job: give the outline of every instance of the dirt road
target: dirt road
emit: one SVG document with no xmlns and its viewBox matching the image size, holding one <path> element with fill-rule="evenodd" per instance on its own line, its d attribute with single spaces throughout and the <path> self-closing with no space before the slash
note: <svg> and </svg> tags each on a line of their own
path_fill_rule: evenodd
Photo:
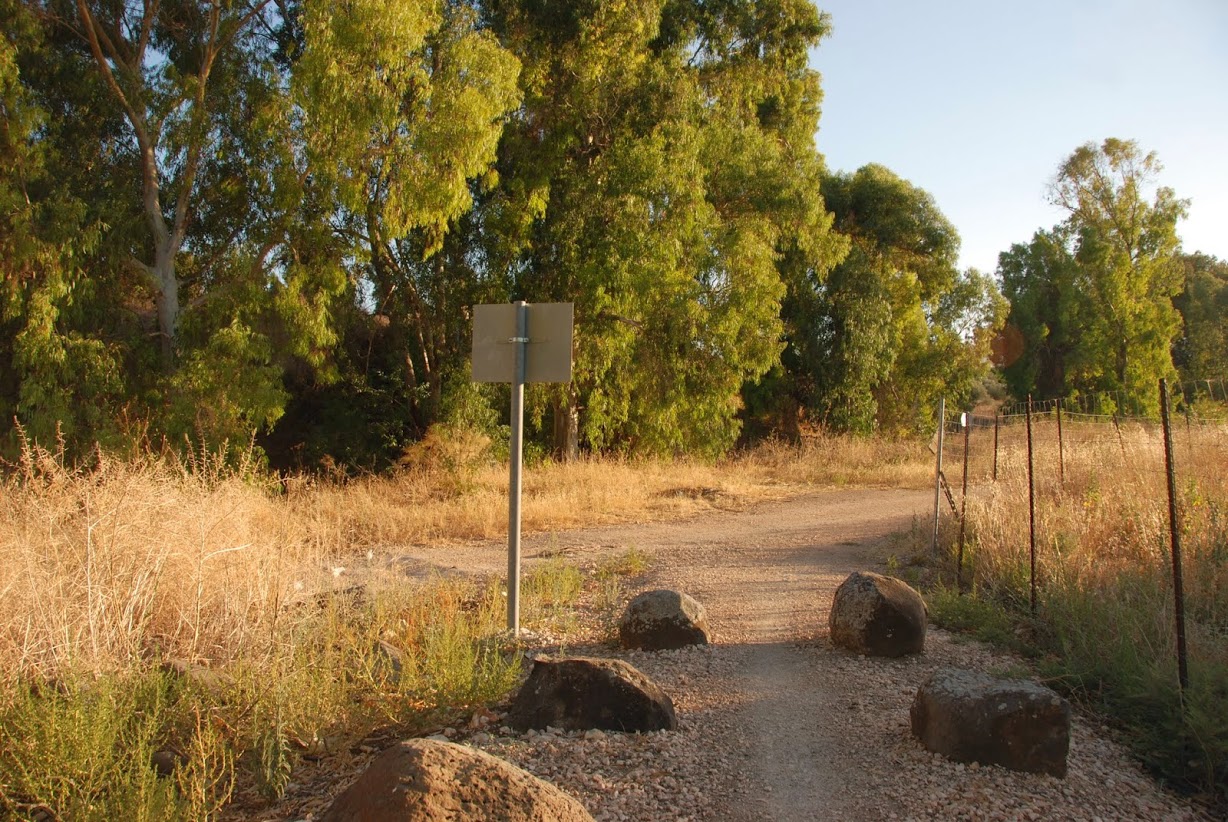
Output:
<svg viewBox="0 0 1228 822">
<path fill-rule="evenodd" d="M 827 639 L 827 616 L 835 587 L 853 570 L 881 570 L 885 557 L 905 549 L 900 533 L 928 527 L 932 495 L 921 490 L 849 490 L 820 493 L 741 511 L 718 511 L 687 522 L 609 527 L 530 537 L 523 543 L 527 566 L 559 553 L 581 563 L 636 548 L 653 558 L 642 588 L 675 587 L 705 604 L 716 637 L 713 646 L 654 654 L 618 651 L 607 646 L 561 650 L 624 657 L 657 681 L 673 698 L 681 721 L 679 732 L 642 735 L 456 732 L 456 737 L 517 763 L 579 797 L 597 819 L 822 820 L 865 819 L 1199 819 L 1196 808 L 1162 791 L 1095 724 L 1076 718 L 1066 779 L 958 765 L 924 751 L 908 732 L 908 708 L 919 684 L 935 668 L 948 665 L 1000 672 L 1021 670 L 1019 662 L 931 629 L 925 655 L 901 660 L 863 658 L 833 649 Z M 495 543 L 407 551 L 396 560 L 402 570 L 500 573 L 506 566 L 506 545 Z"/>
</svg>

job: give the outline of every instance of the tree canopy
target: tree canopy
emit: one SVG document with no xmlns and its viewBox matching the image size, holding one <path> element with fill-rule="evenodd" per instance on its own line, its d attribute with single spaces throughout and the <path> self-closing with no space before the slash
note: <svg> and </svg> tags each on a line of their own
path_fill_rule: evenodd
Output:
<svg viewBox="0 0 1228 822">
<path fill-rule="evenodd" d="M 790 406 L 830 426 L 859 432 L 912 430 L 929 419 L 937 394 L 964 391 L 984 373 L 984 338 L 998 311 L 989 279 L 954 267 L 959 238 L 928 195 L 878 165 L 850 174 L 828 174 L 815 140 L 823 92 L 807 57 L 829 32 L 829 19 L 807 0 L 633 0 L 611 3 L 552 0 L 171 0 L 142 4 L 73 0 L 0 0 L 0 268 L 0 430 L 63 440 L 77 450 L 159 436 L 214 445 L 254 433 L 277 465 L 386 466 L 440 421 L 497 429 L 502 390 L 468 381 L 470 305 L 515 299 L 575 302 L 577 325 L 574 383 L 530 391 L 532 433 L 538 445 L 647 453 L 722 453 L 764 408 Z"/>
<path fill-rule="evenodd" d="M 788 308 L 791 341 L 784 357 L 801 405 L 830 428 L 858 432 L 908 433 L 931 425 L 938 398 L 945 394 L 954 405 L 968 400 L 974 385 L 989 372 L 988 343 L 1005 315 L 1005 305 L 991 279 L 973 270 L 961 273 L 957 267 L 959 236 L 928 194 L 880 165 L 867 165 L 853 174 L 825 175 L 821 189 L 840 236 L 849 242 L 849 252 L 824 281 L 796 281 Z"/>
<path fill-rule="evenodd" d="M 1171 351 L 1181 332 L 1181 321 L 1172 299 L 1183 290 L 1184 274 L 1176 228 L 1188 205 L 1171 190 L 1155 183 L 1162 168 L 1154 152 L 1144 154 L 1135 142 L 1109 138 L 1100 145 L 1089 143 L 1078 148 L 1060 166 L 1050 186 L 1050 199 L 1069 213 L 1065 221 L 1050 232 L 1039 231 L 1028 245 L 1017 244 L 1001 256 L 998 270 L 1011 305 L 1010 326 L 1019 337 L 1016 355 L 1004 371 L 1017 395 L 1035 391 L 1048 396 L 1070 396 L 1085 393 L 1117 393 L 1134 407 L 1157 409 L 1156 380 L 1176 375 Z"/>
</svg>

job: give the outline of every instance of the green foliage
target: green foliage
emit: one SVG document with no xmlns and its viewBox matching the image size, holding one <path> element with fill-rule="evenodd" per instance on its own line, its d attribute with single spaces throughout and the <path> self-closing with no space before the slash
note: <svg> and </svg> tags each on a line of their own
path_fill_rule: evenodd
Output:
<svg viewBox="0 0 1228 822">
<path fill-rule="evenodd" d="M 500 640 L 505 599 L 499 584 L 436 583 L 381 591 L 368 602 L 340 594 L 309 600 L 283 612 L 267 649 L 227 649 L 239 657 L 228 663 L 171 674 L 146 671 L 64 676 L 55 683 L 6 683 L 0 708 L 0 817 L 38 818 L 37 809 L 45 806 L 55 818 L 79 820 L 203 820 L 215 818 L 237 787 L 254 787 L 271 800 L 284 795 L 303 751 L 325 753 L 332 735 L 365 734 L 374 726 L 390 724 L 418 732 L 444 712 L 502 700 L 520 679 L 520 656 Z M 560 567 L 528 602 L 539 609 L 575 596 L 577 570 Z M 172 774 L 158 776 L 152 760 L 157 751 L 172 753 L 177 763 Z"/>
<path fill-rule="evenodd" d="M 409 406 L 408 430 L 384 429 L 403 446 L 406 440 L 423 434 L 439 417 L 444 378 L 463 367 L 468 350 L 467 305 L 490 301 L 479 271 L 473 271 L 470 250 L 447 242 L 447 235 L 472 205 L 474 179 L 484 176 L 494 159 L 505 116 L 520 102 L 517 59 L 477 25 L 475 5 L 404 0 L 398 3 L 368 2 L 341 8 L 330 2 L 308 3 L 303 17 L 304 49 L 294 76 L 295 95 L 305 112 L 308 155 L 336 205 L 350 277 L 357 285 L 360 316 L 351 328 L 368 336 L 362 371 L 343 374 L 349 392 L 391 394 L 395 404 Z"/>
<path fill-rule="evenodd" d="M 177 439 L 185 435 L 195 436 L 203 445 L 244 440 L 255 430 L 271 426 L 281 416 L 287 397 L 281 383 L 280 370 L 270 363 L 271 347 L 268 340 L 236 322 L 214 332 L 206 346 L 189 353 L 169 381 L 171 408 L 164 423 L 168 432 Z"/>
<path fill-rule="evenodd" d="M 40 440 L 56 430 L 84 448 L 124 426 L 177 440 L 183 430 L 214 443 L 274 427 L 296 395 L 338 384 L 351 417 L 337 426 L 350 431 L 369 427 L 351 414 L 423 399 L 428 412 L 411 423 L 375 425 L 378 440 L 353 446 L 355 462 L 385 461 L 424 429 L 440 403 L 440 376 L 457 363 L 464 297 L 445 305 L 416 287 L 410 268 L 439 246 L 446 228 L 471 205 L 470 181 L 489 170 L 505 114 L 518 103 L 516 60 L 478 27 L 473 6 L 420 0 L 336 9 L 325 0 L 204 6 L 184 1 L 138 6 L 86 2 L 52 15 L 42 3 L 5 0 L 0 79 L 4 115 L 0 175 L 4 288 L 0 298 L 0 402 L 5 427 L 14 415 Z M 380 345 L 398 375 L 373 373 L 353 356 L 334 356 L 341 328 L 370 325 L 372 306 L 391 318 L 401 347 Z M 429 325 L 447 317 L 448 332 Z M 406 382 L 406 365 L 420 369 Z M 346 342 L 350 355 L 363 341 Z"/>
<path fill-rule="evenodd" d="M 0 794 L 0 809 L 19 816 L 38 817 L 34 810 L 44 805 L 55 818 L 81 820 L 203 820 L 209 818 L 228 794 L 197 788 L 198 804 L 184 797 L 177 782 L 190 783 L 195 774 L 182 767 L 173 779 L 158 778 L 151 757 L 167 739 L 167 725 L 174 706 L 166 680 L 159 676 L 137 675 L 127 678 L 111 676 L 61 683 L 60 688 L 19 686 L 0 715 L 0 778 L 6 787 Z"/>
<path fill-rule="evenodd" d="M 583 576 L 578 567 L 559 557 L 555 557 L 536 567 L 522 580 L 522 591 L 526 598 L 542 608 L 555 609 L 573 604 L 582 590 Z"/>
<path fill-rule="evenodd" d="M 293 764 L 290 748 L 281 720 L 280 712 L 276 711 L 272 719 L 265 728 L 259 731 L 254 746 L 256 762 L 254 772 L 257 787 L 265 797 L 273 801 L 282 798 L 291 779 Z"/>
<path fill-rule="evenodd" d="M 793 282 L 785 314 L 789 328 L 789 345 L 783 361 L 792 378 L 798 402 L 829 427 L 839 431 L 905 433 L 928 427 L 939 396 L 959 403 L 987 373 L 988 341 L 1006 310 L 992 280 L 975 271 L 959 274 L 956 267 L 959 238 L 954 228 L 938 210 L 931 196 L 881 166 L 869 165 L 852 174 L 827 175 L 822 182 L 822 195 L 835 217 L 836 228 L 849 242 L 849 252 L 824 281 L 809 278 Z"/>
<path fill-rule="evenodd" d="M 1187 203 L 1154 182 L 1163 168 L 1154 153 L 1143 154 L 1134 142 L 1108 138 L 1102 145 L 1084 144 L 1062 163 L 1050 190 L 1051 200 L 1069 213 L 1067 220 L 1050 232 L 1037 232 L 1030 245 L 1016 245 L 1000 259 L 999 272 L 1012 309 L 999 358 L 1015 394 L 1035 393 L 1047 397 L 1099 392 L 1121 392 L 1131 405 L 1158 412 L 1155 386 L 1160 378 L 1174 376 L 1172 347 L 1181 329 L 1172 298 L 1182 290 L 1183 277 L 1176 226 L 1185 215 Z"/>
<path fill-rule="evenodd" d="M 1181 314 L 1183 330 L 1174 350 L 1174 360 L 1184 381 L 1222 377 L 1228 357 L 1228 264 L 1215 257 L 1196 253 L 1184 255 L 1180 258 L 1185 270 L 1183 292 L 1174 299 L 1174 304 Z"/>
<path fill-rule="evenodd" d="M 736 441 L 744 418 L 803 406 L 837 428 L 902 432 L 925 424 L 935 395 L 966 395 L 983 373 L 983 336 L 996 318 L 991 282 L 953 268 L 958 240 L 929 197 L 878 166 L 827 179 L 814 143 L 822 94 L 808 55 L 829 31 L 829 20 L 807 0 L 636 0 L 624 3 L 291 0 L 208 5 L 176 0 L 151 5 L 86 2 L 54 8 L 36 0 L 1 0 L 4 23 L 0 70 L 5 126 L 0 142 L 0 267 L 0 426 L 14 416 L 40 441 L 62 431 L 71 447 L 186 433 L 209 448 L 256 434 L 276 467 L 383 469 L 436 426 L 471 427 L 500 444 L 503 389 L 466 390 L 470 305 L 514 299 L 575 302 L 577 325 L 574 384 L 531 391 L 529 452 L 578 440 L 597 450 L 718 455 Z"/>
<path fill-rule="evenodd" d="M 940 584 L 927 591 L 925 597 L 930 617 L 936 625 L 953 632 L 968 634 L 981 641 L 1018 650 L 1026 650 L 1021 645 L 1015 631 L 1018 614 L 1013 614 L 998 601 L 982 592 L 961 593 L 958 589 Z"/>
<path fill-rule="evenodd" d="M 0 110 L 4 118 L 0 126 L 0 431 L 7 430 L 15 417 L 24 421 L 29 434 L 46 442 L 63 435 L 76 450 L 85 450 L 94 439 L 106 439 L 125 387 L 119 367 L 123 348 L 88 326 L 100 285 L 87 275 L 82 265 L 99 247 L 100 230 L 95 216 L 66 183 L 60 152 L 36 135 L 57 133 L 59 124 L 47 114 L 46 102 L 22 80 L 52 58 L 36 16 L 17 2 L 0 2 Z"/>
<path fill-rule="evenodd" d="M 1146 764 L 1178 786 L 1212 791 L 1222 801 L 1228 793 L 1228 671 L 1221 654 L 1192 652 L 1190 659 L 1190 687 L 1183 692 L 1178 687 L 1170 624 L 1154 615 L 1172 613 L 1168 595 L 1154 584 L 1153 575 L 1123 575 L 1112 593 L 1060 589 L 1046 596 L 1046 613 L 1056 633 L 1058 655 L 1050 662 L 1048 672 L 1060 686 L 1079 697 L 1097 703 L 1122 723 L 1134 746 Z"/>
<path fill-rule="evenodd" d="M 782 247 L 789 246 L 820 271 L 830 266 L 829 224 L 816 188 L 821 165 L 811 142 L 818 115 L 818 77 L 806 67 L 806 50 L 824 36 L 826 23 L 809 3 L 666 3 L 646 1 L 626 4 L 498 3 L 491 6 L 494 29 L 523 62 L 524 115 L 510 122 L 500 153 L 499 186 L 479 200 L 480 225 L 497 229 L 479 240 L 493 271 L 506 278 L 508 295 L 535 301 L 567 300 L 576 302 L 576 378 L 572 392 L 557 395 L 551 410 L 564 415 L 579 407 L 580 437 L 592 447 L 652 452 L 722 452 L 737 436 L 740 386 L 769 370 L 779 354 Z"/>
</svg>

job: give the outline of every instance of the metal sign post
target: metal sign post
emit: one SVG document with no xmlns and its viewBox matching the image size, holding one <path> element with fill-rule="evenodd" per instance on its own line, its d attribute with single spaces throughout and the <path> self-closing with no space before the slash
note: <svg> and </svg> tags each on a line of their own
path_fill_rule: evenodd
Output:
<svg viewBox="0 0 1228 822">
<path fill-rule="evenodd" d="M 572 303 L 540 304 L 533 305 L 520 301 L 510 304 L 473 306 L 472 376 L 476 382 L 507 382 L 511 383 L 508 566 L 508 627 L 514 636 L 519 633 L 519 606 L 524 387 L 526 382 L 567 382 L 571 380 L 574 308 Z"/>
</svg>

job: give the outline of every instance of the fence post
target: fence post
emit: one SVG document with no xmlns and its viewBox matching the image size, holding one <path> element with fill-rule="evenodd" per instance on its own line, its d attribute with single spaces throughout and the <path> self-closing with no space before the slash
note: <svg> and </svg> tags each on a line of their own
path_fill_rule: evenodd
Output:
<svg viewBox="0 0 1228 822">
<path fill-rule="evenodd" d="M 968 486 L 969 448 L 971 425 L 971 421 L 967 414 L 962 417 L 964 425 L 962 493 L 960 517 L 960 526 L 957 568 L 957 591 L 962 594 L 963 590 L 962 570 L 964 558 L 966 526 L 966 511 Z"/>
<path fill-rule="evenodd" d="M 934 522 L 931 552 L 936 554 L 938 544 L 942 475 L 945 419 L 945 397 L 941 397 L 939 406 L 935 482 Z"/>
<path fill-rule="evenodd" d="M 1179 683 L 1183 692 L 1188 686 L 1188 675 L 1181 554 L 1180 533 L 1177 506 L 1167 379 L 1160 379 L 1160 397 L 1162 417 L 1167 480 L 1172 559 Z"/>
<path fill-rule="evenodd" d="M 1124 442 L 1124 438 L 1119 421 L 1117 410 L 1113 411 L 1112 420 L 1116 431 L 1123 460 L 1123 468 L 1127 467 L 1128 461 L 1126 447 Z"/>
<path fill-rule="evenodd" d="M 1037 604 L 1036 567 L 1036 542 L 1033 445 L 1032 422 L 1032 397 L 1029 393 L 1027 398 L 1026 413 L 1027 441 L 1028 473 L 1029 513 L 1030 563 L 1030 609 L 1032 616 L 1036 616 Z"/>
<path fill-rule="evenodd" d="M 1000 416 L 998 411 L 995 411 L 994 424 L 994 447 L 993 470 L 993 482 L 997 483 L 998 475 L 998 462 L 999 440 L 999 420 Z"/>
<path fill-rule="evenodd" d="M 1064 459 L 1064 443 L 1062 417 L 1062 399 L 1059 397 L 1056 401 L 1056 413 L 1059 448 L 1059 464 L 1060 482 L 1063 487 L 1065 482 Z"/>
</svg>

